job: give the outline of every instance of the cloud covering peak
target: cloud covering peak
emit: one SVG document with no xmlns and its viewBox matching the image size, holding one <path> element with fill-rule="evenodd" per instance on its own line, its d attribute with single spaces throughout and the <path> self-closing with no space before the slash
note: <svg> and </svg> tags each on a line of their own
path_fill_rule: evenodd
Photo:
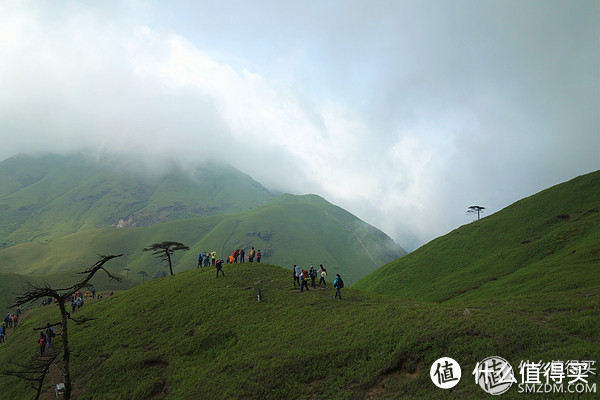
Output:
<svg viewBox="0 0 600 400">
<path fill-rule="evenodd" d="M 114 152 L 149 162 L 167 159 L 190 165 L 212 159 L 229 162 L 273 190 L 319 194 L 385 231 L 409 250 L 470 220 L 464 211 L 475 202 L 494 212 L 527 195 L 600 167 L 599 3 L 593 1 L 567 2 L 466 1 L 450 2 L 375 1 L 292 2 L 158 2 L 112 1 L 97 3 L 22 1 L 0 3 L 0 160 L 17 153 L 87 151 Z"/>
</svg>

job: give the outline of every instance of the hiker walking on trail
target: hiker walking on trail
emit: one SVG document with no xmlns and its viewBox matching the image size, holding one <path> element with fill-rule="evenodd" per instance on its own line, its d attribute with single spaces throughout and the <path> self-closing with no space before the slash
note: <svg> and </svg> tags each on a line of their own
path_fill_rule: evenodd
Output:
<svg viewBox="0 0 600 400">
<path fill-rule="evenodd" d="M 241 249 L 240 254 L 240 261 L 241 263 L 245 262 L 245 250 L 243 249 Z"/>
<path fill-rule="evenodd" d="M 216 260 L 215 265 L 216 270 L 216 275 L 217 279 L 219 275 L 219 271 L 221 272 L 224 277 L 224 271 L 222 269 L 222 265 L 223 261 L 221 260 Z"/>
<path fill-rule="evenodd" d="M 216 258 L 216 251 L 212 251 L 211 254 L 212 265 L 215 266 Z"/>
<path fill-rule="evenodd" d="M 316 270 L 314 269 L 312 265 L 310 267 L 309 274 L 311 281 L 311 287 L 316 288 L 315 281 L 317 274 Z"/>
<path fill-rule="evenodd" d="M 202 253 L 199 253 L 198 256 L 198 260 L 197 269 L 203 266 L 203 260 Z"/>
<path fill-rule="evenodd" d="M 46 340 L 47 342 L 46 335 L 45 336 L 44 332 L 40 332 L 40 335 L 38 339 L 38 342 L 40 346 L 40 353 L 43 357 L 46 346 Z"/>
<path fill-rule="evenodd" d="M 255 252 L 254 247 L 252 247 L 250 252 L 249 255 L 248 259 L 250 263 L 253 263 L 254 255 L 255 257 Z"/>
<path fill-rule="evenodd" d="M 13 320 L 13 329 L 16 329 L 18 321 L 18 318 L 16 314 L 12 316 Z"/>
<path fill-rule="evenodd" d="M 336 278 L 333 283 L 333 285 L 336 289 L 336 292 L 334 296 L 332 297 L 337 298 L 339 295 L 339 300 L 341 300 L 341 294 L 340 289 L 344 287 L 344 283 L 340 275 L 341 274 L 336 274 Z"/>
<path fill-rule="evenodd" d="M 295 265 L 293 267 L 293 277 L 294 287 L 296 287 L 296 281 L 300 287 L 300 279 L 299 281 L 301 271 L 299 266 Z"/>
<path fill-rule="evenodd" d="M 308 271 L 304 270 L 302 270 L 300 276 L 301 285 L 300 289 L 301 293 L 305 287 L 308 292 L 309 290 L 308 286 L 308 282 L 309 276 Z"/>
<path fill-rule="evenodd" d="M 318 271 L 317 271 L 320 276 L 319 284 L 320 286 L 322 282 L 325 287 L 326 285 L 325 278 L 327 275 L 326 269 L 324 268 L 323 267 L 321 263 L 320 266 L 320 267 Z"/>
<path fill-rule="evenodd" d="M 239 249 L 236 249 L 233 254 L 234 259 L 234 263 L 237 263 L 238 262 L 238 258 L 240 253 Z"/>
<path fill-rule="evenodd" d="M 49 325 L 46 329 L 46 333 L 45 331 L 47 342 L 47 348 L 50 348 L 51 346 L 52 341 L 55 336 L 55 334 L 53 328 L 50 326 Z"/>
<path fill-rule="evenodd" d="M 3 324 L 1 325 L 0 326 L 0 343 L 1 343 L 5 342 L 6 326 L 7 325 Z"/>
<path fill-rule="evenodd" d="M 258 250 L 256 256 L 258 264 L 259 263 L 260 263 L 261 258 L 262 254 L 261 255 L 261 250 Z"/>
</svg>

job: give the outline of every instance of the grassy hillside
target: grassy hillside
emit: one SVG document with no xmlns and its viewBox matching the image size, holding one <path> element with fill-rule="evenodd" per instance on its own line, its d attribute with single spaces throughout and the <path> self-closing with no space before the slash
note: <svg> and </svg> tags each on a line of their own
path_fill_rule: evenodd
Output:
<svg viewBox="0 0 600 400">
<path fill-rule="evenodd" d="M 127 161 L 115 160 L 94 160 L 82 155 L 64 156 L 47 155 L 43 156 L 16 156 L 0 162 L 0 211 L 3 217 L 0 221 L 0 248 L 26 242 L 50 240 L 79 231 L 92 228 L 149 226 L 158 223 L 195 217 L 245 211 L 274 197 L 266 189 L 248 176 L 230 167 L 222 165 L 208 165 L 193 171 L 183 171 L 174 167 L 167 173 L 153 173 L 134 166 L 122 167 Z"/>
<path fill-rule="evenodd" d="M 152 281 L 98 302 L 88 302 L 78 315 L 95 318 L 87 324 L 70 327 L 71 358 L 77 399 L 321 399 L 481 399 L 490 398 L 473 381 L 471 372 L 477 362 L 491 355 L 501 355 L 517 368 L 520 360 L 599 360 L 600 338 L 596 297 L 539 295 L 527 297 L 527 302 L 509 300 L 481 301 L 467 313 L 464 304 L 439 304 L 380 295 L 344 288 L 342 301 L 332 300 L 332 288 L 301 293 L 293 288 L 288 271 L 271 265 L 245 264 L 225 267 L 226 277 L 215 278 L 214 269 L 195 270 Z M 35 359 L 37 350 L 35 327 L 57 319 L 56 310 L 44 308 L 27 315 L 19 327 L 0 348 L 0 365 Z M 437 389 L 430 380 L 429 370 L 433 362 L 441 356 L 450 356 L 461 364 L 463 379 L 451 390 Z M 30 399 L 31 391 L 20 381 L 0 376 L 3 398 Z M 61 377 L 56 368 L 47 383 L 50 389 Z M 512 389 L 501 398 L 529 398 Z M 257 301 L 257 288 L 261 290 L 262 302 Z M 562 395 L 543 398 L 575 398 Z M 54 398 L 49 391 L 46 398 Z"/>
<path fill-rule="evenodd" d="M 548 189 L 519 201 L 497 213 L 457 229 L 446 235 L 436 239 L 410 254 L 388 264 L 356 283 L 354 287 L 370 291 L 439 302 L 449 300 L 489 299 L 569 290 L 574 293 L 597 294 L 596 288 L 600 285 L 600 170 Z"/>
<path fill-rule="evenodd" d="M 67 287 L 72 285 L 80 280 L 80 276 L 71 270 L 44 276 L 31 276 L 9 273 L 4 273 L 0 274 L 0 310 L 9 310 L 9 306 L 14 304 L 16 296 L 25 292 L 29 282 L 35 285 L 49 284 L 53 287 Z M 105 275 L 96 275 L 90 282 L 97 291 L 125 290 L 133 287 L 141 282 L 137 279 L 131 279 L 136 277 L 123 277 L 122 282 L 118 282 L 107 279 Z"/>
<path fill-rule="evenodd" d="M 174 221 L 142 228 L 120 229 L 89 229 L 46 242 L 25 243 L 0 250 L 0 272 L 19 272 L 23 274 L 46 274 L 91 265 L 96 259 L 97 254 L 124 253 L 123 257 L 113 264 L 115 269 L 131 268 L 130 277 L 143 270 L 151 276 L 166 272 L 165 267 L 150 254 L 141 250 L 151 244 L 167 240 L 183 242 L 192 249 L 186 253 L 175 253 L 175 270 L 179 271 L 196 268 L 198 252 L 216 250 L 219 257 L 230 254 L 236 249 L 246 249 L 247 254 L 252 246 L 263 251 L 263 261 L 290 267 L 294 264 L 307 268 L 311 264 L 323 264 L 326 268 L 342 273 L 350 284 L 373 271 L 378 267 L 405 254 L 404 250 L 383 233 L 360 220 L 351 214 L 315 195 L 298 196 L 283 195 L 263 205 L 242 213 Z"/>
</svg>

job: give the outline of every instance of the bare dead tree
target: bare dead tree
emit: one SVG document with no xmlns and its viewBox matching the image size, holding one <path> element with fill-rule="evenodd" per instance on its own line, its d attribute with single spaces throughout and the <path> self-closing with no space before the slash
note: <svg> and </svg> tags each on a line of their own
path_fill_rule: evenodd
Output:
<svg viewBox="0 0 600 400">
<path fill-rule="evenodd" d="M 74 318 L 67 312 L 65 304 L 67 300 L 75 293 L 84 288 L 93 288 L 89 282 L 98 271 L 103 270 L 108 276 L 110 280 L 121 281 L 121 278 L 113 275 L 103 267 L 105 263 L 114 258 L 121 257 L 122 253 L 118 255 L 99 255 L 100 259 L 92 266 L 77 274 L 84 275 L 82 280 L 70 287 L 59 289 L 54 289 L 48 284 L 39 286 L 28 283 L 28 288 L 26 292 L 16 298 L 16 304 L 24 304 L 44 298 L 54 298 L 59 306 L 62 321 L 46 325 L 46 327 L 51 326 L 60 325 L 62 329 L 61 336 L 62 340 L 63 364 L 63 375 L 65 387 L 64 400 L 70 400 L 71 396 L 72 385 L 70 373 L 70 352 L 68 336 L 68 321 L 71 320 L 78 324 L 91 320 L 88 318 L 78 319 Z"/>
<path fill-rule="evenodd" d="M 164 242 L 152 244 L 150 247 L 142 249 L 145 251 L 152 251 L 154 255 L 161 259 L 162 261 L 166 261 L 168 264 L 171 276 L 175 275 L 174 274 L 172 266 L 172 259 L 171 257 L 175 251 L 182 250 L 189 250 L 189 247 L 184 245 L 183 243 L 171 241 L 164 241 Z"/>
<path fill-rule="evenodd" d="M 33 363 L 29 365 L 27 365 L 20 363 L 14 363 L 8 368 L 2 370 L 2 375 L 13 376 L 27 381 L 36 392 L 34 399 L 37 400 L 40 398 L 42 391 L 44 379 L 51 365 L 60 354 L 59 350 L 53 348 L 45 354 L 46 356 L 35 359 Z"/>
<path fill-rule="evenodd" d="M 478 206 L 470 206 L 466 212 L 467 215 L 474 214 L 476 213 L 477 214 L 477 218 L 479 221 L 480 217 L 480 213 L 482 213 L 485 208 L 486 207 Z"/>
</svg>

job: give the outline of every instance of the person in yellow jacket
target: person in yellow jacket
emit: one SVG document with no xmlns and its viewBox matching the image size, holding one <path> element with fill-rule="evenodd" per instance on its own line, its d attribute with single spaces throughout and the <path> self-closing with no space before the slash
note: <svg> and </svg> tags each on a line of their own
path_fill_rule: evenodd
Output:
<svg viewBox="0 0 600 400">
<path fill-rule="evenodd" d="M 212 251 L 211 254 L 212 265 L 214 268 L 216 260 L 216 255 L 217 255 L 216 251 Z"/>
<path fill-rule="evenodd" d="M 319 286 L 322 282 L 324 286 L 326 286 L 325 277 L 327 276 L 327 272 L 325 268 L 320 263 L 320 267 L 318 271 L 316 272 L 320 274 Z"/>
</svg>

